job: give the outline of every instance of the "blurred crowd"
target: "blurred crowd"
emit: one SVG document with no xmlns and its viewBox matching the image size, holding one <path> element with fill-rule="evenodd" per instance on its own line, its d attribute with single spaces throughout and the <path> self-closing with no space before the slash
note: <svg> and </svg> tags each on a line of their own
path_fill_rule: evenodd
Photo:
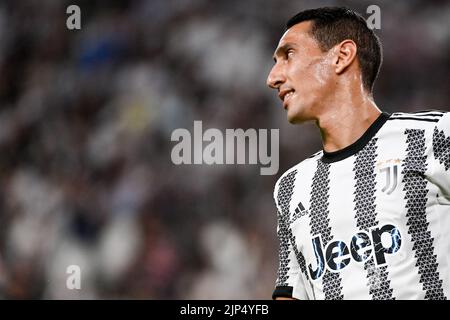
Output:
<svg viewBox="0 0 450 320">
<path fill-rule="evenodd" d="M 273 185 L 284 171 L 321 148 L 318 131 L 311 123 L 298 128 L 288 124 L 277 97 L 264 84 L 272 63 L 272 54 L 288 18 L 303 9 L 325 5 L 347 5 L 363 14 L 371 3 L 381 7 L 381 30 L 376 30 L 384 46 L 384 62 L 375 90 L 375 100 L 384 111 L 414 111 L 431 108 L 450 110 L 448 85 L 450 64 L 450 3 L 446 1 L 269 1 L 152 0 L 148 1 L 54 1 L 21 0 L 0 2 L 0 298 L 29 299 L 270 299 L 276 277 L 278 251 Z M 203 128 L 280 128 L 280 170 L 275 176 L 260 176 L 258 165 L 174 165 L 171 160 L 171 132 L 178 127 L 192 130 L 194 120 L 203 120 Z M 66 7 L 76 3 L 81 9 L 81 30 L 67 30 Z M 81 290 L 69 290 L 66 285 L 69 265 L 78 265 L 81 271 Z"/>
</svg>

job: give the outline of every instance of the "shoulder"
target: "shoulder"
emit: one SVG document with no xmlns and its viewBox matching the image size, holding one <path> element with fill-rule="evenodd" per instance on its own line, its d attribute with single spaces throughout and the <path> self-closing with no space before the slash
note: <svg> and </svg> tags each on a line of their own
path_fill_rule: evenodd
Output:
<svg viewBox="0 0 450 320">
<path fill-rule="evenodd" d="M 403 135 L 403 134 L 417 130 L 423 131 L 426 137 L 433 134 L 433 132 L 437 126 L 441 127 L 446 125 L 449 126 L 448 124 L 450 113 L 442 110 L 423 110 L 425 111 L 407 112 L 395 112 L 390 115 L 383 131 L 384 133 L 389 134 L 395 133 Z"/>
<path fill-rule="evenodd" d="M 429 128 L 435 129 L 437 127 L 446 128 L 446 130 L 450 130 L 450 112 L 442 110 L 423 110 L 425 111 L 409 112 L 398 112 L 392 113 L 389 119 L 397 127 L 401 127 L 414 128 L 418 127 L 426 129 Z"/>
<path fill-rule="evenodd" d="M 441 110 L 422 110 L 424 111 L 408 112 L 393 112 L 389 118 L 389 121 L 395 122 L 395 126 L 429 126 L 433 127 L 439 122 L 443 119 L 448 119 L 449 115 L 449 112 Z"/>
<path fill-rule="evenodd" d="M 323 150 L 321 150 L 317 152 L 308 157 L 299 163 L 295 165 L 283 173 L 278 180 L 276 184 L 277 185 L 279 184 L 289 176 L 300 173 L 305 170 L 310 170 L 312 165 L 313 167 L 317 166 L 316 165 L 317 160 L 321 158 L 323 154 Z"/>
<path fill-rule="evenodd" d="M 303 172 L 307 171 L 309 172 L 315 168 L 317 160 L 321 158 L 323 154 L 322 149 L 287 170 L 281 175 L 275 184 L 274 191 L 274 195 L 275 201 L 277 198 L 278 191 L 281 185 L 283 188 L 286 184 L 290 184 L 294 182 L 297 177 Z"/>
<path fill-rule="evenodd" d="M 432 142 L 432 147 L 434 158 L 439 160 L 440 163 L 444 163 L 446 170 L 450 169 L 450 112 L 447 112 L 437 123 L 433 130 L 432 135 L 431 144 Z"/>
<path fill-rule="evenodd" d="M 450 112 L 444 111 L 438 122 L 436 123 L 435 132 L 440 131 L 447 136 L 449 136 L 450 134 Z"/>
</svg>

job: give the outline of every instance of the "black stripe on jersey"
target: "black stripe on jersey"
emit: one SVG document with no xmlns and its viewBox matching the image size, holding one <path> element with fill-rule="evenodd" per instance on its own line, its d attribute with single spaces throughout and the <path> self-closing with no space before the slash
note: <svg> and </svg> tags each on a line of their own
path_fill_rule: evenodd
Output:
<svg viewBox="0 0 450 320">
<path fill-rule="evenodd" d="M 277 282 L 276 284 L 277 288 L 274 293 L 273 297 L 277 296 L 279 290 L 283 287 L 288 287 L 288 281 L 290 246 L 291 245 L 295 254 L 298 263 L 302 272 L 308 277 L 306 270 L 306 263 L 303 254 L 297 249 L 295 238 L 289 225 L 289 221 L 290 213 L 289 209 L 294 187 L 294 183 L 296 178 L 297 170 L 294 170 L 282 178 L 280 182 L 277 196 L 277 200 L 282 212 L 278 212 L 278 221 L 279 225 L 278 232 L 278 236 L 280 245 L 279 252 L 279 265 Z"/>
<path fill-rule="evenodd" d="M 295 170 L 283 177 L 280 183 L 278 192 L 277 197 L 278 203 L 280 207 L 282 212 L 278 212 L 278 220 L 279 226 L 278 230 L 279 248 L 279 263 L 278 276 L 276 286 L 287 286 L 288 275 L 289 269 L 289 256 L 290 252 L 289 247 L 289 236 L 287 232 L 288 228 L 287 221 L 284 217 L 285 216 L 289 217 L 289 206 L 293 192 L 295 177 L 297 171 Z"/>
<path fill-rule="evenodd" d="M 407 153 L 402 171 L 406 203 L 408 232 L 411 236 L 414 251 L 421 283 L 425 292 L 425 299 L 438 300 L 446 299 L 442 285 L 443 281 L 439 277 L 437 257 L 434 253 L 434 239 L 428 229 L 429 222 L 427 220 L 426 212 L 427 194 L 429 191 L 427 188 L 427 180 L 423 178 L 427 168 L 426 159 L 425 130 L 413 129 L 406 129 L 405 134 L 407 137 Z"/>
<path fill-rule="evenodd" d="M 415 113 L 411 114 L 414 116 L 427 117 L 441 117 L 445 114 L 443 113 L 429 112 L 431 113 Z"/>
<path fill-rule="evenodd" d="M 436 129 L 435 127 L 433 134 L 432 144 L 433 146 L 433 152 L 435 159 L 439 160 L 439 163 L 444 165 L 446 171 L 450 170 L 450 137 L 445 137 L 444 131 Z"/>
<path fill-rule="evenodd" d="M 354 198 L 356 216 L 355 214 L 357 227 L 368 232 L 370 228 L 378 225 L 375 200 L 376 182 L 376 173 L 375 169 L 377 145 L 377 138 L 373 138 L 367 146 L 359 152 L 355 160 L 353 172 L 355 172 L 355 200 Z M 364 263 L 364 268 L 367 272 L 369 292 L 373 300 L 391 300 L 396 299 L 392 296 L 393 290 L 390 286 L 390 281 L 388 278 L 387 266 L 376 267 L 373 256 Z"/>
<path fill-rule="evenodd" d="M 329 164 L 319 160 L 317 162 L 318 166 L 313 178 L 310 207 L 310 219 L 311 235 L 314 236 L 320 235 L 322 239 L 324 248 L 332 239 L 331 228 L 329 225 L 329 208 L 328 210 L 329 202 L 328 203 L 329 195 L 329 172 L 330 164 Z M 333 273 L 328 270 L 326 270 L 322 278 L 323 290 L 326 300 L 342 300 L 344 297 L 342 293 L 341 279 L 339 273 Z"/>
<path fill-rule="evenodd" d="M 439 120 L 440 119 L 425 118 L 407 117 L 398 117 L 392 116 L 387 120 L 412 120 L 421 121 L 434 122 L 438 122 Z"/>
<path fill-rule="evenodd" d="M 400 112 L 397 112 L 392 114 L 392 116 L 396 117 L 397 116 L 412 116 L 421 118 L 424 117 L 441 117 L 445 114 L 441 112 L 414 112 L 408 113 Z"/>
<path fill-rule="evenodd" d="M 424 113 L 422 114 L 433 113 L 438 113 L 443 115 L 444 114 L 448 112 L 449 111 L 442 110 L 438 110 L 434 109 L 436 110 L 425 110 L 413 112 L 409 112 L 415 114 L 420 114 Z"/>
</svg>

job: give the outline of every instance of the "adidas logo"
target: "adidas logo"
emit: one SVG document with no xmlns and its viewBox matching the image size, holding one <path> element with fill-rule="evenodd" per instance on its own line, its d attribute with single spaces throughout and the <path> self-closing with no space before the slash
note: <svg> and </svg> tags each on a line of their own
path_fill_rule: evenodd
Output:
<svg viewBox="0 0 450 320">
<path fill-rule="evenodd" d="M 299 218 L 309 213 L 309 211 L 305 209 L 305 208 L 300 201 L 298 205 L 295 209 L 290 223 L 292 223 L 298 219 Z"/>
</svg>

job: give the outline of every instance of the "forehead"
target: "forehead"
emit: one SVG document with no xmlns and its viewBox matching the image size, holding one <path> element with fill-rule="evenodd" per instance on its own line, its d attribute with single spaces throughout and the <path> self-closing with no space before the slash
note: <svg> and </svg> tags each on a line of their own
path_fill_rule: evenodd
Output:
<svg viewBox="0 0 450 320">
<path fill-rule="evenodd" d="M 311 21 L 306 21 L 297 24 L 288 29 L 283 35 L 279 41 L 277 49 L 288 43 L 297 45 L 306 46 L 315 42 L 309 33 L 311 25 Z"/>
</svg>

